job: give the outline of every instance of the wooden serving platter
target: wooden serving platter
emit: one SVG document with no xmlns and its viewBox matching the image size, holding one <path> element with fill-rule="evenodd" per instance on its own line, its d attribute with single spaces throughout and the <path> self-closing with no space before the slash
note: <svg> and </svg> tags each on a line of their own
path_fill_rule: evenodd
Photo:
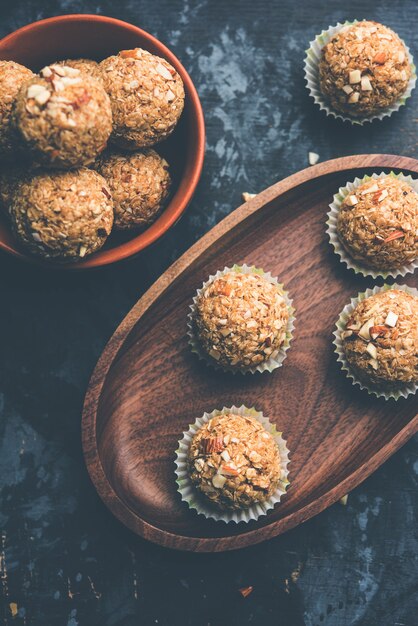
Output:
<svg viewBox="0 0 418 626">
<path fill-rule="evenodd" d="M 88 470 L 98 492 L 111 511 L 134 532 L 147 539 L 171 548 L 196 551 L 222 551 L 245 547 L 276 536 L 319 513 L 358 485 L 418 430 L 418 397 L 386 402 L 355 388 L 339 369 L 332 343 L 335 320 L 348 299 L 374 283 L 357 277 L 343 266 L 330 248 L 325 231 L 326 214 L 334 193 L 346 182 L 366 173 L 395 170 L 418 175 L 418 160 L 390 155 L 360 155 L 333 160 L 306 169 L 277 183 L 229 215 L 172 265 L 131 310 L 107 345 L 95 369 L 86 396 L 83 417 L 83 447 Z M 290 488 L 280 504 L 268 515 L 248 524 L 226 524 L 204 519 L 182 503 L 175 484 L 174 454 L 183 431 L 203 412 L 240 403 L 262 410 L 282 430 L 291 452 Z M 189 348 L 186 333 L 187 312 L 195 291 L 211 273 L 227 265 L 246 262 L 266 269 L 283 281 L 295 303 L 297 318 L 294 339 L 283 367 L 270 374 L 236 375 L 218 372 L 199 361 Z M 404 281 L 417 286 L 417 276 Z"/>
</svg>

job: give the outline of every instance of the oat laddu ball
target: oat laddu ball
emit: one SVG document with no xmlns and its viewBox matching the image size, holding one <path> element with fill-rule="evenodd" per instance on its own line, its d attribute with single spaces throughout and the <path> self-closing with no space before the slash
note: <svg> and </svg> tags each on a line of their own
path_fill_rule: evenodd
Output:
<svg viewBox="0 0 418 626">
<path fill-rule="evenodd" d="M 41 258 L 59 261 L 79 260 L 101 248 L 111 231 L 113 223 L 113 204 L 110 191 L 104 178 L 95 171 L 85 168 L 63 172 L 49 172 L 30 177 L 19 183 L 18 192 L 14 194 L 10 214 L 13 229 L 17 238 L 28 251 Z"/>
<path fill-rule="evenodd" d="M 400 385 L 413 382 L 418 382 L 418 297 L 397 289 L 391 289 L 371 296 L 359 303 L 346 323 L 346 328 L 341 334 L 345 355 L 349 365 L 361 380 L 378 385 Z"/>
<path fill-rule="evenodd" d="M 146 149 L 140 152 L 125 154 L 116 153 L 106 154 L 99 158 L 96 164 L 97 171 L 106 179 L 111 190 L 114 203 L 115 217 L 114 227 L 118 229 L 142 229 L 147 227 L 155 221 L 163 208 L 170 191 L 171 181 L 167 161 L 151 149 Z"/>
<path fill-rule="evenodd" d="M 99 64 L 97 61 L 91 59 L 83 58 L 79 58 L 75 59 L 66 59 L 62 61 L 57 62 L 57 65 L 70 67 L 88 75 L 100 81 L 102 80 L 102 75 Z"/>
<path fill-rule="evenodd" d="M 241 368 L 260 364 L 277 355 L 279 350 L 285 339 L 289 313 L 287 305 L 278 285 L 270 283 L 264 276 L 231 271 L 215 279 L 201 291 L 197 298 L 195 322 L 199 339 L 206 352 L 221 365 Z"/>
<path fill-rule="evenodd" d="M 38 77 L 34 77 L 22 87 L 16 100 L 15 113 L 16 126 L 22 138 L 36 159 L 47 167 L 64 169 L 77 167 L 91 163 L 106 146 L 112 129 L 112 117 L 109 97 L 99 82 L 74 68 L 54 64 L 43 69 Z"/>
<path fill-rule="evenodd" d="M 387 270 L 401 267 L 414 261 L 418 256 L 418 195 L 409 184 L 393 176 L 368 180 L 347 196 L 341 206 L 337 222 L 337 230 L 340 241 L 352 257 L 363 264 L 376 269 Z"/>
<path fill-rule="evenodd" d="M 181 78 L 174 68 L 165 60 L 142 49 L 137 49 L 121 51 L 117 56 L 111 56 L 100 63 L 104 85 L 111 99 L 114 126 L 111 140 L 121 148 L 133 150 L 154 145 L 169 136 L 176 126 L 184 107 L 184 86 Z"/>
<path fill-rule="evenodd" d="M 268 433 L 259 421 L 253 417 L 230 414 L 223 414 L 213 418 L 200 429 L 193 438 L 189 450 L 188 461 L 190 478 L 198 490 L 220 509 L 238 510 L 247 508 L 254 504 L 265 501 L 272 496 L 279 484 L 281 478 L 280 455 L 278 447 L 272 435 Z"/>
<path fill-rule="evenodd" d="M 0 60 L 0 158 L 10 157 L 19 147 L 19 137 L 14 127 L 12 114 L 15 100 L 20 89 L 23 84 L 34 76 L 31 70 L 16 62 Z"/>
<path fill-rule="evenodd" d="M 370 21 L 362 21 L 353 25 L 342 28 L 323 49 L 319 69 L 320 89 L 335 110 L 354 117 L 367 117 L 385 110 L 396 102 L 406 91 L 412 71 L 405 45 L 394 31 L 378 23 Z"/>
</svg>

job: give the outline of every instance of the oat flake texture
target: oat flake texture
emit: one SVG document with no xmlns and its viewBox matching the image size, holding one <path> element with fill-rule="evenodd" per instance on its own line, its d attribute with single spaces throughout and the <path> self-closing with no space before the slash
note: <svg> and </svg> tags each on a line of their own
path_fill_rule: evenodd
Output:
<svg viewBox="0 0 418 626">
<path fill-rule="evenodd" d="M 79 70 L 81 72 L 100 81 L 102 80 L 102 75 L 99 64 L 98 62 L 91 59 L 81 58 L 74 59 L 68 59 L 58 62 L 57 65 L 62 65 Z"/>
</svg>

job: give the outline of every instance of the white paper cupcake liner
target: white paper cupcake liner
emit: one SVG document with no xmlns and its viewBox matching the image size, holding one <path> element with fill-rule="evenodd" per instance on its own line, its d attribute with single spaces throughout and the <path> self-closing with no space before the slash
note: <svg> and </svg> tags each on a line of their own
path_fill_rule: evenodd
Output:
<svg viewBox="0 0 418 626">
<path fill-rule="evenodd" d="M 345 328 L 348 319 L 358 304 L 367 298 L 377 293 L 394 289 L 398 289 L 413 295 L 418 296 L 418 290 L 406 285 L 397 285 L 399 284 L 390 285 L 386 284 L 382 286 L 376 286 L 372 289 L 368 289 L 364 292 L 358 294 L 357 297 L 351 299 L 350 303 L 346 305 L 339 316 L 334 334 L 335 338 L 333 342 L 337 356 L 337 361 L 341 364 L 341 368 L 352 381 L 354 385 L 358 385 L 362 390 L 366 390 L 369 394 L 374 395 L 379 398 L 399 400 L 401 398 L 406 398 L 410 395 L 416 393 L 418 386 L 416 383 L 409 383 L 388 387 L 366 384 L 363 380 L 359 380 L 348 364 L 343 347 L 343 343 L 341 337 L 341 333 Z"/>
<path fill-rule="evenodd" d="M 225 267 L 223 271 L 218 271 L 215 275 L 211 275 L 208 279 L 197 292 L 190 307 L 191 311 L 188 315 L 187 332 L 192 352 L 198 355 L 199 359 L 203 360 L 210 366 L 222 371 L 242 374 L 260 372 L 271 372 L 280 367 L 283 363 L 293 335 L 295 316 L 295 310 L 290 299 L 287 291 L 285 291 L 283 284 L 279 283 L 276 278 L 272 276 L 270 272 L 265 272 L 261 269 L 244 264 L 242 265 L 235 265 L 231 268 Z M 253 274 L 258 274 L 262 276 L 269 282 L 277 286 L 286 303 L 289 313 L 289 317 L 286 329 L 286 337 L 277 355 L 256 366 L 240 367 L 224 366 L 208 355 L 202 346 L 196 332 L 194 320 L 196 313 L 196 306 L 197 298 L 204 289 L 216 279 L 230 272 Z"/>
<path fill-rule="evenodd" d="M 370 117 L 356 118 L 345 115 L 331 108 L 320 88 L 319 73 L 319 65 L 321 58 L 322 49 L 332 38 L 336 34 L 343 28 L 350 26 L 358 22 L 357 20 L 336 24 L 323 31 L 311 41 L 306 53 L 304 64 L 305 79 L 309 93 L 316 103 L 326 114 L 343 121 L 358 125 L 362 125 L 377 119 L 380 120 L 391 115 L 405 104 L 415 86 L 417 77 L 416 70 L 413 58 L 408 46 L 404 43 L 412 70 L 412 74 L 405 92 L 399 100 L 383 111 Z"/>
<path fill-rule="evenodd" d="M 381 277 L 385 280 L 389 278 L 395 278 L 400 276 L 404 276 L 415 271 L 418 266 L 418 259 L 408 264 L 401 267 L 386 271 L 373 269 L 356 261 L 345 248 L 341 242 L 337 230 L 338 217 L 342 203 L 347 196 L 355 192 L 357 188 L 368 180 L 373 179 L 379 179 L 389 175 L 395 177 L 408 184 L 418 193 L 418 180 L 414 179 L 409 175 L 405 175 L 402 173 L 395 174 L 392 170 L 389 174 L 382 172 L 379 174 L 375 173 L 370 176 L 366 175 L 361 179 L 357 177 L 352 182 L 348 182 L 344 187 L 339 188 L 338 193 L 334 195 L 333 201 L 329 206 L 330 210 L 327 215 L 327 233 L 331 244 L 335 252 L 340 258 L 341 262 L 345 264 L 348 269 L 352 269 L 355 273 L 364 276 L 369 276 L 375 279 Z"/>
<path fill-rule="evenodd" d="M 254 408 L 249 409 L 243 405 L 240 407 L 232 406 L 206 413 L 185 431 L 176 451 L 175 469 L 177 487 L 182 499 L 189 507 L 207 518 L 228 523 L 236 523 L 253 521 L 266 514 L 279 502 L 287 490 L 289 483 L 288 477 L 289 451 L 283 438 L 282 433 L 277 431 L 276 426 L 269 421 L 263 414 Z M 225 510 L 217 509 L 215 505 L 196 489 L 189 476 L 188 467 L 188 452 L 193 438 L 203 425 L 214 417 L 226 413 L 231 413 L 244 416 L 250 416 L 256 418 L 273 437 L 278 446 L 280 455 L 281 479 L 276 491 L 269 499 L 262 503 L 257 503 L 246 509 L 240 510 Z"/>
</svg>

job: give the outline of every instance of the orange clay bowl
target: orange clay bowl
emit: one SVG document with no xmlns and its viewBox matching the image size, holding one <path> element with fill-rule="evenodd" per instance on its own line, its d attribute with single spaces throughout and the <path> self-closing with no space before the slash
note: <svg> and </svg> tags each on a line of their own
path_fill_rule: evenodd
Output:
<svg viewBox="0 0 418 626">
<path fill-rule="evenodd" d="M 26 261 L 49 266 L 76 269 L 92 268 L 110 264 L 135 255 L 159 239 L 176 223 L 187 207 L 195 190 L 201 174 L 204 159 L 205 129 L 202 109 L 198 95 L 190 77 L 175 55 L 153 36 L 133 25 L 113 18 L 95 15 L 65 15 L 36 22 L 23 27 L 0 40 L 0 59 L 13 60 L 37 71 L 47 64 L 61 59 L 83 57 L 101 60 L 124 49 L 140 47 L 164 58 L 173 65 L 182 78 L 186 95 L 184 111 L 175 130 L 169 139 L 157 146 L 157 151 L 167 158 L 173 178 L 173 191 L 167 207 L 155 223 L 142 233 L 113 233 L 101 250 L 81 262 L 59 265 L 52 262 L 44 262 L 26 253 L 15 240 L 6 221 L 0 217 L 0 249 Z"/>
</svg>

